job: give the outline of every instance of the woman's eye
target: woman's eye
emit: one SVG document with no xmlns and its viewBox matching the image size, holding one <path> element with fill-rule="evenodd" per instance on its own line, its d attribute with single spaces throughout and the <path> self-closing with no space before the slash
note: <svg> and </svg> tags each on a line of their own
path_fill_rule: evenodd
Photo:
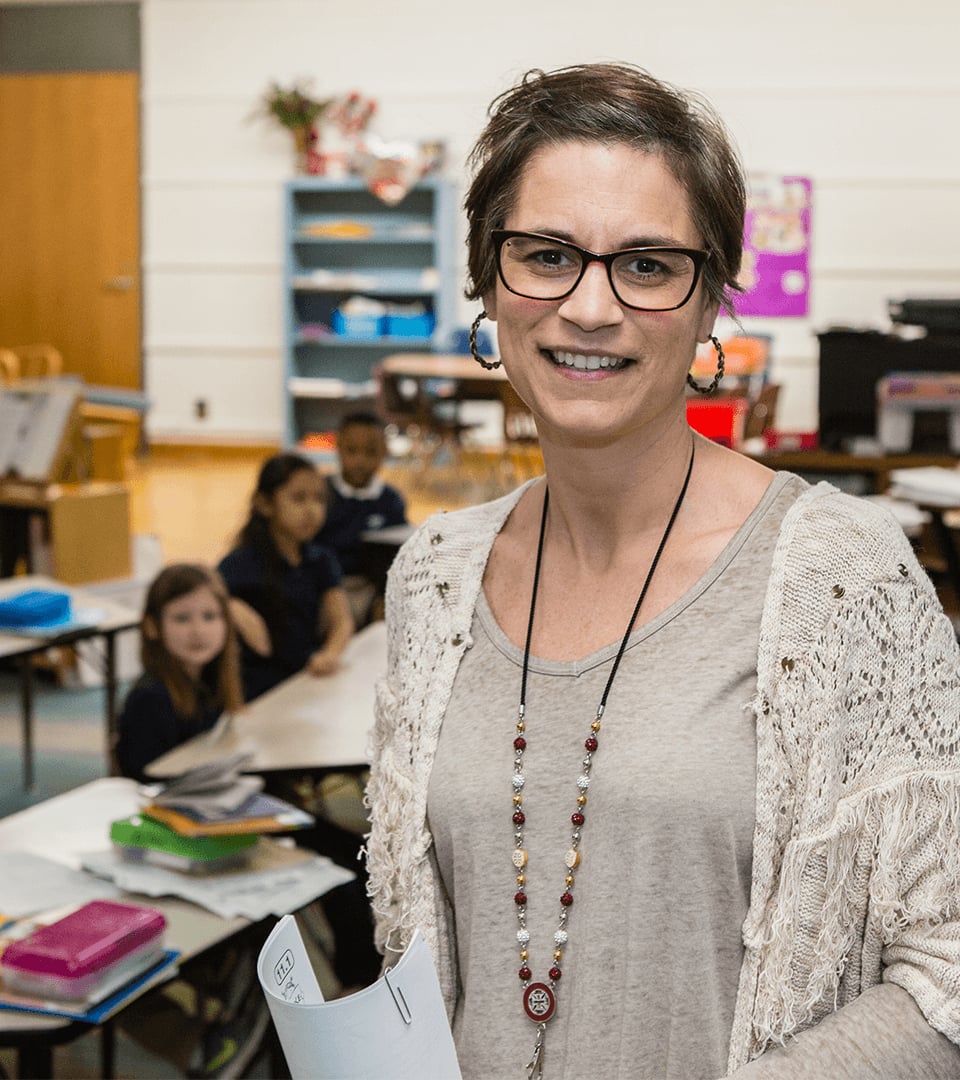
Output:
<svg viewBox="0 0 960 1080">
<path fill-rule="evenodd" d="M 625 268 L 629 272 L 641 276 L 653 276 L 668 273 L 667 268 L 660 262 L 655 259 L 648 257 L 636 257 L 629 262 Z"/>
</svg>

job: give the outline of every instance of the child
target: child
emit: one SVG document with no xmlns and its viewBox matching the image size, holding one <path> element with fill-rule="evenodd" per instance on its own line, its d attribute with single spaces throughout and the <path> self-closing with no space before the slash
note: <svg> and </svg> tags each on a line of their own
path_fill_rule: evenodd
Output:
<svg viewBox="0 0 960 1080">
<path fill-rule="evenodd" d="M 236 638 L 229 612 L 229 597 L 221 577 L 207 567 L 193 564 L 171 564 L 160 572 L 148 589 L 141 625 L 141 661 L 144 672 L 127 695 L 119 721 L 116 752 L 121 774 L 144 782 L 144 770 L 151 761 L 193 736 L 212 727 L 223 712 L 232 712 L 243 707 Z M 175 992 L 157 991 L 145 998 L 131 1033 L 190 1075 L 213 1076 L 219 1063 L 237 1060 L 258 1051 L 268 1023 L 255 973 L 256 943 L 220 946 L 187 966 L 176 986 L 187 987 L 191 996 L 210 1003 L 217 1010 L 209 1023 L 200 1009 L 187 1010 Z"/>
<path fill-rule="evenodd" d="M 224 583 L 214 571 L 200 565 L 174 564 L 163 569 L 148 589 L 141 626 L 141 661 L 144 672 L 127 695 L 118 723 L 117 758 L 122 774 L 143 781 L 145 768 L 150 762 L 193 736 L 212 727 L 222 712 L 232 712 L 242 705 L 235 636 L 228 609 L 229 599 Z"/>
<path fill-rule="evenodd" d="M 352 612 L 357 625 L 363 625 L 372 617 L 382 617 L 382 599 L 385 586 L 385 572 L 365 561 L 361 553 L 361 533 L 407 523 L 404 497 L 395 488 L 383 482 L 377 475 L 386 457 L 386 441 L 382 421 L 373 413 L 358 412 L 347 415 L 340 424 L 337 442 L 339 471 L 327 478 L 327 518 L 316 539 L 334 552 L 346 577 L 344 584 L 351 601 Z"/>
<path fill-rule="evenodd" d="M 244 686 L 248 701 L 302 669 L 318 675 L 333 672 L 354 629 L 339 565 L 331 551 L 313 541 L 325 518 L 327 491 L 322 477 L 308 460 L 294 453 L 282 453 L 267 460 L 260 471 L 248 521 L 240 533 L 237 547 L 221 561 L 219 568 L 231 593 L 230 605 L 243 645 Z M 361 839 L 327 820 L 298 834 L 298 842 L 330 857 L 359 876 L 325 895 L 321 901 L 336 942 L 335 973 L 345 987 L 365 986 L 378 976 L 380 961 L 373 944 L 373 924 L 366 897 L 363 865 L 357 860 Z M 301 794 L 311 782 L 288 779 L 275 780 L 270 787 L 285 798 L 301 802 Z M 319 630 L 321 618 L 328 624 L 325 639 Z"/>
<path fill-rule="evenodd" d="M 326 489 L 323 480 L 311 462 L 297 454 L 282 453 L 267 460 L 259 474 L 248 521 L 239 534 L 237 545 L 218 565 L 231 596 L 230 608 L 241 639 L 244 694 L 250 701 L 302 669 L 319 676 L 335 671 L 354 627 L 345 591 L 341 585 L 342 573 L 333 553 L 313 541 L 325 518 Z"/>
</svg>

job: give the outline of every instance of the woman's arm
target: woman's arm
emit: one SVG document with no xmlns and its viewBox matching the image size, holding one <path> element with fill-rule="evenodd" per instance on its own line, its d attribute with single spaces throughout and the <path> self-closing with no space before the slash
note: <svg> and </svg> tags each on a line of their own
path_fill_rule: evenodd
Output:
<svg viewBox="0 0 960 1080">
<path fill-rule="evenodd" d="M 328 633 L 324 646 L 310 657 L 306 669 L 309 673 L 319 676 L 333 673 L 339 666 L 341 655 L 354 632 L 354 625 L 346 592 L 340 585 L 326 590 L 322 600 L 322 610 L 324 621 L 328 628 Z"/>
<path fill-rule="evenodd" d="M 840 1080 L 952 1080 L 960 1077 L 960 1048 L 931 1027 L 908 992 L 890 983 L 883 983 L 866 991 L 853 1001 L 811 1028 L 790 1039 L 785 1046 L 769 1050 L 756 1060 L 730 1074 L 738 1080 L 814 1080 L 819 1077 Z"/>
</svg>

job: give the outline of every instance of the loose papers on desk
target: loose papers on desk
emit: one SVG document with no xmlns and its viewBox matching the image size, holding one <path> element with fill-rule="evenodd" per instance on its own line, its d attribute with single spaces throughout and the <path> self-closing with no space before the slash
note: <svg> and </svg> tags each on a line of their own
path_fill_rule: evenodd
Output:
<svg viewBox="0 0 960 1080">
<path fill-rule="evenodd" d="M 919 467 L 892 470 L 890 474 L 891 487 L 889 493 L 893 497 L 906 499 L 927 505 L 941 507 L 960 507 L 960 470 L 937 467 Z"/>
<path fill-rule="evenodd" d="M 258 975 L 293 1080 L 365 1080 L 372 1077 L 389 1077 L 393 1080 L 459 1080 L 461 1074 L 430 949 L 418 931 L 401 960 L 370 987 L 347 997 L 325 1003 L 294 918 L 286 916 L 280 920 L 262 948 L 258 961 Z"/>
<path fill-rule="evenodd" d="M 96 899 L 115 899 L 121 896 L 120 888 L 107 881 L 96 879 L 81 871 L 34 853 L 15 851 L 0 851 L 0 923 L 6 919 L 19 919 L 50 908 L 51 897 L 60 897 L 74 905 Z"/>
<path fill-rule="evenodd" d="M 255 921 L 272 914 L 279 915 L 299 909 L 336 886 L 352 880 L 355 875 L 327 858 L 261 839 L 249 869 L 198 877 L 143 863 L 128 863 L 113 851 L 91 853 L 82 857 L 83 868 L 128 891 L 155 897 L 168 895 L 181 897 L 223 917 L 245 917 Z"/>
</svg>

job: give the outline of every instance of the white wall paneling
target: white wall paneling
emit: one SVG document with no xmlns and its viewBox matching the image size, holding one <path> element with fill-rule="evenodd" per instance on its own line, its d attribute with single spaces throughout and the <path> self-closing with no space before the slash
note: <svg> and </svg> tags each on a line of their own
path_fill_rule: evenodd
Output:
<svg viewBox="0 0 960 1080">
<path fill-rule="evenodd" d="M 278 439 L 282 404 L 280 397 L 282 359 L 278 353 L 257 350 L 184 348 L 180 349 L 153 348 L 146 389 L 151 401 L 147 424 L 150 435 L 170 438 L 211 437 L 246 437 L 258 442 Z M 207 415 L 202 419 L 195 414 L 198 400 L 204 403 Z"/>
<path fill-rule="evenodd" d="M 255 113 L 268 82 L 309 78 L 320 97 L 358 89 L 380 103 L 373 128 L 383 137 L 446 141 L 449 173 L 464 192 L 466 153 L 483 123 L 487 102 L 526 69 L 597 59 L 627 59 L 644 65 L 660 77 L 702 91 L 724 115 L 750 172 L 798 173 L 814 179 L 813 308 L 803 320 L 744 320 L 744 327 L 772 334 L 774 375 L 784 386 L 779 412 L 784 427 L 816 426 L 817 331 L 835 324 L 887 328 L 887 300 L 913 295 L 960 296 L 960 142 L 952 137 L 960 112 L 960 82 L 955 53 L 960 34 L 960 5 L 929 0 L 903 5 L 890 0 L 812 0 L 791 14 L 765 0 L 742 0 L 735 10 L 693 0 L 683 8 L 595 0 L 585 17 L 582 0 L 492 0 L 479 9 L 439 0 L 358 0 L 350 5 L 321 0 L 142 0 L 145 364 L 155 433 L 280 436 L 279 375 L 282 340 L 281 186 L 293 171 L 290 135 Z M 197 397 L 210 399 L 207 420 L 192 416 Z M 477 307 L 461 300 L 458 317 L 468 324 Z M 457 224 L 462 288 L 464 224 Z"/>
</svg>

